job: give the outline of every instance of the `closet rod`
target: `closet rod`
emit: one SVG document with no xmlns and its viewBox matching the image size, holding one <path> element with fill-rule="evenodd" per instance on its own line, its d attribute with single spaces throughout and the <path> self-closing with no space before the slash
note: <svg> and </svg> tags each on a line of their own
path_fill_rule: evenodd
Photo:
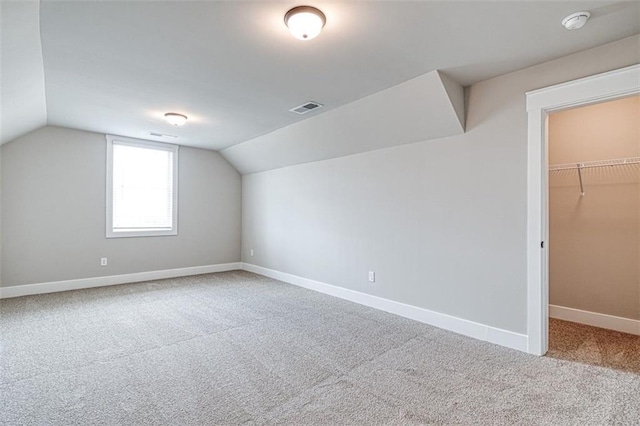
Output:
<svg viewBox="0 0 640 426">
<path fill-rule="evenodd" d="M 630 157 L 628 158 L 615 159 L 607 160 L 591 161 L 578 163 L 571 163 L 552 165 L 549 166 L 549 171 L 571 170 L 604 167 L 621 166 L 635 164 L 640 164 L 640 157 Z"/>
</svg>

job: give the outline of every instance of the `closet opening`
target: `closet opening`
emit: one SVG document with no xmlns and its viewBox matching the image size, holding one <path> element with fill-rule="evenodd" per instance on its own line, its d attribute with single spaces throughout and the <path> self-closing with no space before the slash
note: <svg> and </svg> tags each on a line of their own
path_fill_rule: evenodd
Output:
<svg viewBox="0 0 640 426">
<path fill-rule="evenodd" d="M 640 373 L 640 94 L 550 113 L 547 120 L 548 192 L 548 281 L 549 289 L 548 312 L 548 349 L 547 356 Z"/>
</svg>

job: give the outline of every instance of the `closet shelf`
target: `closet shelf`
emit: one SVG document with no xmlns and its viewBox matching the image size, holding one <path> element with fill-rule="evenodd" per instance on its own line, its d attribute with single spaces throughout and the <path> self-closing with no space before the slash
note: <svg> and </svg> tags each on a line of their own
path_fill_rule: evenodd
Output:
<svg viewBox="0 0 640 426">
<path fill-rule="evenodd" d="M 570 163 L 551 165 L 549 167 L 549 171 L 572 170 L 577 169 L 581 169 L 602 167 L 621 166 L 635 164 L 640 164 L 640 157 L 631 157 L 627 158 L 615 159 L 608 160 L 604 160 L 592 161 L 576 163 Z"/>
<path fill-rule="evenodd" d="M 580 184 L 580 195 L 585 196 L 582 174 L 583 169 L 597 168 L 606 167 L 623 166 L 635 164 L 640 164 L 640 157 L 628 157 L 630 158 L 625 158 L 593 161 L 577 163 L 570 163 L 551 165 L 548 168 L 550 172 L 566 170 L 577 170 Z"/>
</svg>

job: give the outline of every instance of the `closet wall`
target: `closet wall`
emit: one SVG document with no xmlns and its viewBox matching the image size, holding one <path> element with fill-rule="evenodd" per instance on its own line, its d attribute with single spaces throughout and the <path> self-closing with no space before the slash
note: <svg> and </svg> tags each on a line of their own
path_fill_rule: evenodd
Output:
<svg viewBox="0 0 640 426">
<path fill-rule="evenodd" d="M 600 168 L 582 169 L 585 195 L 581 196 L 577 170 L 552 171 L 549 178 L 550 250 L 549 276 L 550 280 L 550 304 L 638 320 L 640 316 L 640 164 Z M 634 157 L 640 157 L 640 96 L 555 113 L 549 117 L 549 165 Z"/>
</svg>

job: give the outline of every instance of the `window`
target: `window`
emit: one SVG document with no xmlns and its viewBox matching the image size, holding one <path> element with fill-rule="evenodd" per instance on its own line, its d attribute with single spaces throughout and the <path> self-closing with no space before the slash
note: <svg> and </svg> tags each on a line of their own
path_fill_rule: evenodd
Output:
<svg viewBox="0 0 640 426">
<path fill-rule="evenodd" d="M 107 191 L 106 238 L 123 237 L 154 236 L 177 235 L 177 172 L 178 146 L 166 144 L 107 135 Z"/>
</svg>

